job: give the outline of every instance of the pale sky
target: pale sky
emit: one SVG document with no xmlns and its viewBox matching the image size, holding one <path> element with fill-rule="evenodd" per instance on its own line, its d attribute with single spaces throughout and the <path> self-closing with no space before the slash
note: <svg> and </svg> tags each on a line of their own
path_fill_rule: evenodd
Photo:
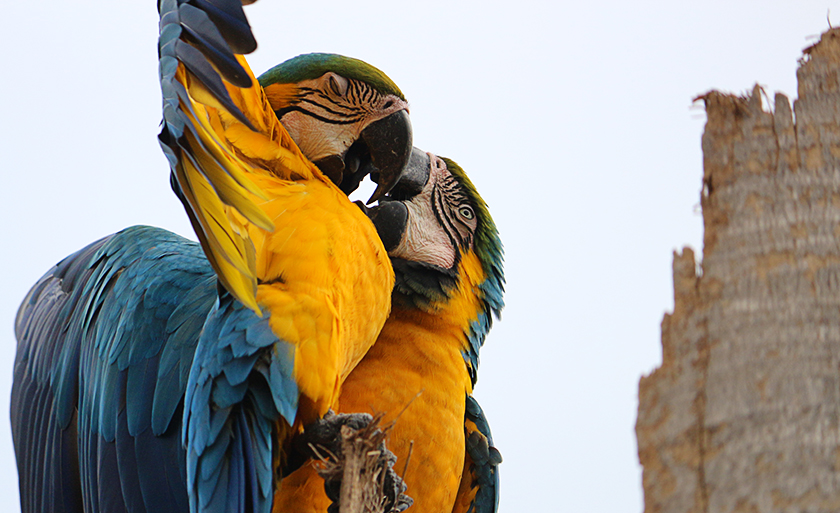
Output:
<svg viewBox="0 0 840 513">
<path fill-rule="evenodd" d="M 701 136 L 706 115 L 691 99 L 713 88 L 740 94 L 760 83 L 770 97 L 778 90 L 795 99 L 797 59 L 828 26 L 827 15 L 834 8 L 840 25 L 840 5 L 826 0 L 673 2 L 659 1 L 556 2 L 523 0 L 508 3 L 447 1 L 405 2 L 290 2 L 264 0 L 246 9 L 261 48 L 248 59 L 256 74 L 299 53 L 322 51 L 358 57 L 384 70 L 409 98 L 416 146 L 460 162 L 490 206 L 506 250 L 507 307 L 485 343 L 475 395 L 485 409 L 502 455 L 500 511 L 640 512 L 642 508 L 641 474 L 634 435 L 638 379 L 661 363 L 659 322 L 673 306 L 671 252 L 686 245 L 701 249 L 700 189 L 702 173 Z M 0 133 L 5 185 L 0 191 L 6 248 L 1 257 L 5 288 L 0 305 L 0 505 L 17 504 L 17 480 L 7 413 L 14 355 L 13 317 L 28 288 L 58 260 L 101 237 L 133 224 L 155 225 L 194 238 L 183 208 L 169 189 L 167 164 L 156 142 L 161 112 L 156 58 L 157 14 L 154 2 L 75 2 L 44 0 L 4 4 L 2 96 L 4 119 Z"/>
</svg>

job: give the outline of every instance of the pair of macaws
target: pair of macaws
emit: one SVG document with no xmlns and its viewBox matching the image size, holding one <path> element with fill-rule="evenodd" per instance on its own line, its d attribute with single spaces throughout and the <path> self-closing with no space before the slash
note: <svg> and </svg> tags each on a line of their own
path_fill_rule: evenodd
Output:
<svg viewBox="0 0 840 513">
<path fill-rule="evenodd" d="M 107 512 L 325 512 L 329 502 L 311 464 L 289 469 L 286 462 L 292 439 L 332 409 L 342 412 L 383 411 L 395 423 L 388 445 L 403 466 L 414 512 L 491 512 L 498 508 L 498 455 L 482 410 L 471 396 L 482 342 L 503 305 L 502 246 L 487 207 L 463 171 L 453 162 L 412 148 L 406 98 L 386 75 L 361 60 L 314 53 L 292 59 L 255 78 L 241 56 L 257 46 L 238 0 L 160 0 L 160 65 L 164 120 L 160 141 L 172 169 L 171 185 L 184 204 L 201 245 L 160 229 L 137 226 L 107 237 L 64 259 L 37 282 L 21 306 L 15 325 L 17 344 L 11 412 L 23 512 Z M 351 203 L 347 197 L 369 173 L 378 182 L 372 209 Z"/>
</svg>

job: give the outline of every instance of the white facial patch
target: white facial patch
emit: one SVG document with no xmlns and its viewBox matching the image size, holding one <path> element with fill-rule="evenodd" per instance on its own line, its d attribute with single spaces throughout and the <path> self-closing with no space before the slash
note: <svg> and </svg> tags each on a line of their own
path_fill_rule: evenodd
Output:
<svg viewBox="0 0 840 513">
<path fill-rule="evenodd" d="M 456 258 L 456 247 L 440 223 L 434 210 L 432 194 L 436 183 L 449 174 L 444 162 L 433 154 L 429 154 L 431 161 L 430 177 L 422 192 L 405 203 L 408 210 L 408 220 L 403 238 L 398 247 L 390 253 L 393 256 L 407 260 L 424 262 L 448 269 L 454 266 Z"/>
<path fill-rule="evenodd" d="M 361 128 L 356 124 L 329 124 L 299 111 L 291 111 L 284 115 L 281 121 L 294 141 L 298 142 L 301 151 L 313 162 L 332 155 L 343 155 L 358 137 Z"/>
</svg>

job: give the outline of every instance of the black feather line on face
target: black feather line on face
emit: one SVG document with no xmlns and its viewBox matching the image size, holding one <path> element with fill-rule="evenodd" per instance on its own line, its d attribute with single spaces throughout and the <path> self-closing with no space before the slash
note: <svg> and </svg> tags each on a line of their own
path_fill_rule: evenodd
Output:
<svg viewBox="0 0 840 513">
<path fill-rule="evenodd" d="M 305 109 L 295 106 L 289 106 L 291 107 L 286 107 L 279 110 L 275 111 L 276 116 L 280 119 L 286 114 L 293 111 L 297 111 L 303 113 L 303 114 L 317 119 L 325 123 L 331 124 L 344 125 L 356 123 L 359 119 L 359 118 L 352 119 L 336 120 L 323 117 Z"/>
<path fill-rule="evenodd" d="M 311 105 L 335 116 L 346 118 L 349 116 L 355 115 L 357 120 L 363 117 L 356 111 L 345 106 L 340 105 L 327 98 L 318 98 L 318 100 L 323 100 L 329 102 L 332 106 L 345 109 L 342 112 L 328 107 L 322 102 L 307 98 L 302 98 L 298 104 L 304 104 Z"/>
<path fill-rule="evenodd" d="M 447 235 L 453 247 L 458 247 L 459 245 L 457 238 L 458 234 L 456 229 L 452 223 L 451 218 L 451 214 L 444 190 L 436 186 L 433 192 L 433 209 L 436 219 Z"/>
<path fill-rule="evenodd" d="M 350 79 L 348 91 L 340 103 L 334 99 L 326 92 L 316 88 L 302 86 L 291 105 L 275 111 L 278 119 L 290 112 L 297 111 L 314 118 L 325 123 L 340 125 L 351 124 L 363 120 L 367 111 L 366 105 L 374 102 L 380 94 L 367 84 Z M 336 116 L 338 119 L 331 119 L 313 112 L 311 108 L 320 109 L 326 113 Z"/>
</svg>

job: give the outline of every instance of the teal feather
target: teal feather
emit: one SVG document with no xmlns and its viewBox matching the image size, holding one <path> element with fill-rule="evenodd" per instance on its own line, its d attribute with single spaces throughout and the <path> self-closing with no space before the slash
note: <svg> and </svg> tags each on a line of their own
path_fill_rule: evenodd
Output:
<svg viewBox="0 0 840 513">
<path fill-rule="evenodd" d="M 183 440 L 187 453 L 187 485 L 190 491 L 191 510 L 214 512 L 238 511 L 245 495 L 255 498 L 254 511 L 269 511 L 273 499 L 271 455 L 274 451 L 269 441 L 276 423 L 282 416 L 290 426 L 294 423 L 299 393 L 294 377 L 294 347 L 276 337 L 268 325 L 268 312 L 259 317 L 225 292 L 207 318 L 196 351 L 185 395 Z M 223 489 L 232 491 L 224 499 Z M 249 459 L 243 466 L 241 458 Z"/>
<path fill-rule="evenodd" d="M 126 507 L 174 513 L 188 510 L 188 477 L 199 503 L 222 509 L 241 506 L 246 495 L 264 512 L 270 506 L 273 490 L 273 428 L 280 416 L 293 423 L 297 408 L 298 389 L 294 379 L 294 347 L 274 337 L 266 318 L 259 318 L 225 293 L 220 299 L 215 276 L 199 245 L 153 227 L 133 227 L 107 238 L 64 260 L 37 283 L 21 308 L 16 327 L 19 343 L 12 402 L 12 421 L 16 448 L 22 456 L 21 479 L 24 511 L 41 511 L 44 499 L 38 490 L 48 489 L 64 505 L 82 504 L 91 512 L 126 500 Z M 236 497 L 222 500 L 228 490 L 237 490 Z M 178 411 L 185 404 L 184 424 Z M 65 433 L 71 433 L 72 446 L 68 446 Z M 33 423 L 33 412 L 44 420 Z M 75 428 L 64 431 L 76 417 Z"/>
<path fill-rule="evenodd" d="M 91 511 L 127 501 L 148 511 L 181 512 L 187 507 L 185 455 L 173 425 L 180 425 L 180 416 L 176 413 L 187 383 L 186 377 L 175 363 L 167 363 L 173 372 L 160 372 L 160 360 L 173 351 L 190 362 L 203 322 L 186 321 L 193 318 L 205 319 L 216 296 L 215 276 L 198 245 L 163 230 L 147 227 L 132 227 L 95 243 L 62 261 L 39 281 L 21 307 L 15 327 L 19 343 L 12 397 L 12 423 L 20 468 L 23 511 L 72 511 L 77 501 Z M 53 496 L 67 507 L 47 507 L 43 497 Z M 44 422 L 33 422 L 27 412 L 36 410 Z M 175 311 L 180 318 L 172 324 Z"/>
<path fill-rule="evenodd" d="M 477 401 L 471 396 L 467 396 L 465 418 L 476 425 L 477 431 L 466 433 L 467 443 L 466 449 L 472 461 L 471 473 L 473 478 L 472 487 L 477 488 L 476 495 L 467 513 L 494 513 L 498 510 L 499 494 L 499 472 L 498 465 L 502 462 L 501 453 L 494 447 L 491 431 L 485 415 Z"/>
<path fill-rule="evenodd" d="M 199 245 L 165 231 L 148 227 L 131 227 L 95 243 L 59 263 L 35 285 L 20 308 L 15 326 L 18 342 L 12 398 L 12 428 L 19 468 L 22 511 L 27 512 L 127 511 L 188 512 L 187 477 L 194 477 L 181 437 L 191 437 L 189 449 L 216 441 L 219 453 L 207 452 L 206 461 L 222 456 L 222 472 L 209 472 L 223 488 L 214 494 L 202 483 L 201 501 L 216 500 L 244 508 L 248 503 L 263 511 L 272 486 L 272 419 L 295 417 L 298 391 L 292 377 L 294 352 L 282 346 L 263 360 L 268 345 L 284 346 L 251 311 L 219 302 L 217 279 Z M 231 114 L 250 127 L 247 117 L 233 103 L 222 79 L 246 88 L 252 82 L 233 54 L 250 53 L 256 46 L 239 0 L 160 0 L 159 66 L 164 120 L 160 143 L 173 171 L 186 149 L 185 132 L 196 130 L 180 103 L 192 108 L 185 88 L 174 77 L 181 62 Z M 199 336 L 210 322 L 233 348 L 222 359 L 200 358 L 213 372 L 191 383 Z M 208 419 L 214 401 L 232 406 L 215 410 L 213 419 Z M 208 420 L 196 428 L 183 419 Z M 173 189 L 181 193 L 177 175 L 172 177 Z M 236 441 L 232 449 L 227 443 L 232 433 Z M 213 345 L 202 337 L 203 346 Z"/>
</svg>

